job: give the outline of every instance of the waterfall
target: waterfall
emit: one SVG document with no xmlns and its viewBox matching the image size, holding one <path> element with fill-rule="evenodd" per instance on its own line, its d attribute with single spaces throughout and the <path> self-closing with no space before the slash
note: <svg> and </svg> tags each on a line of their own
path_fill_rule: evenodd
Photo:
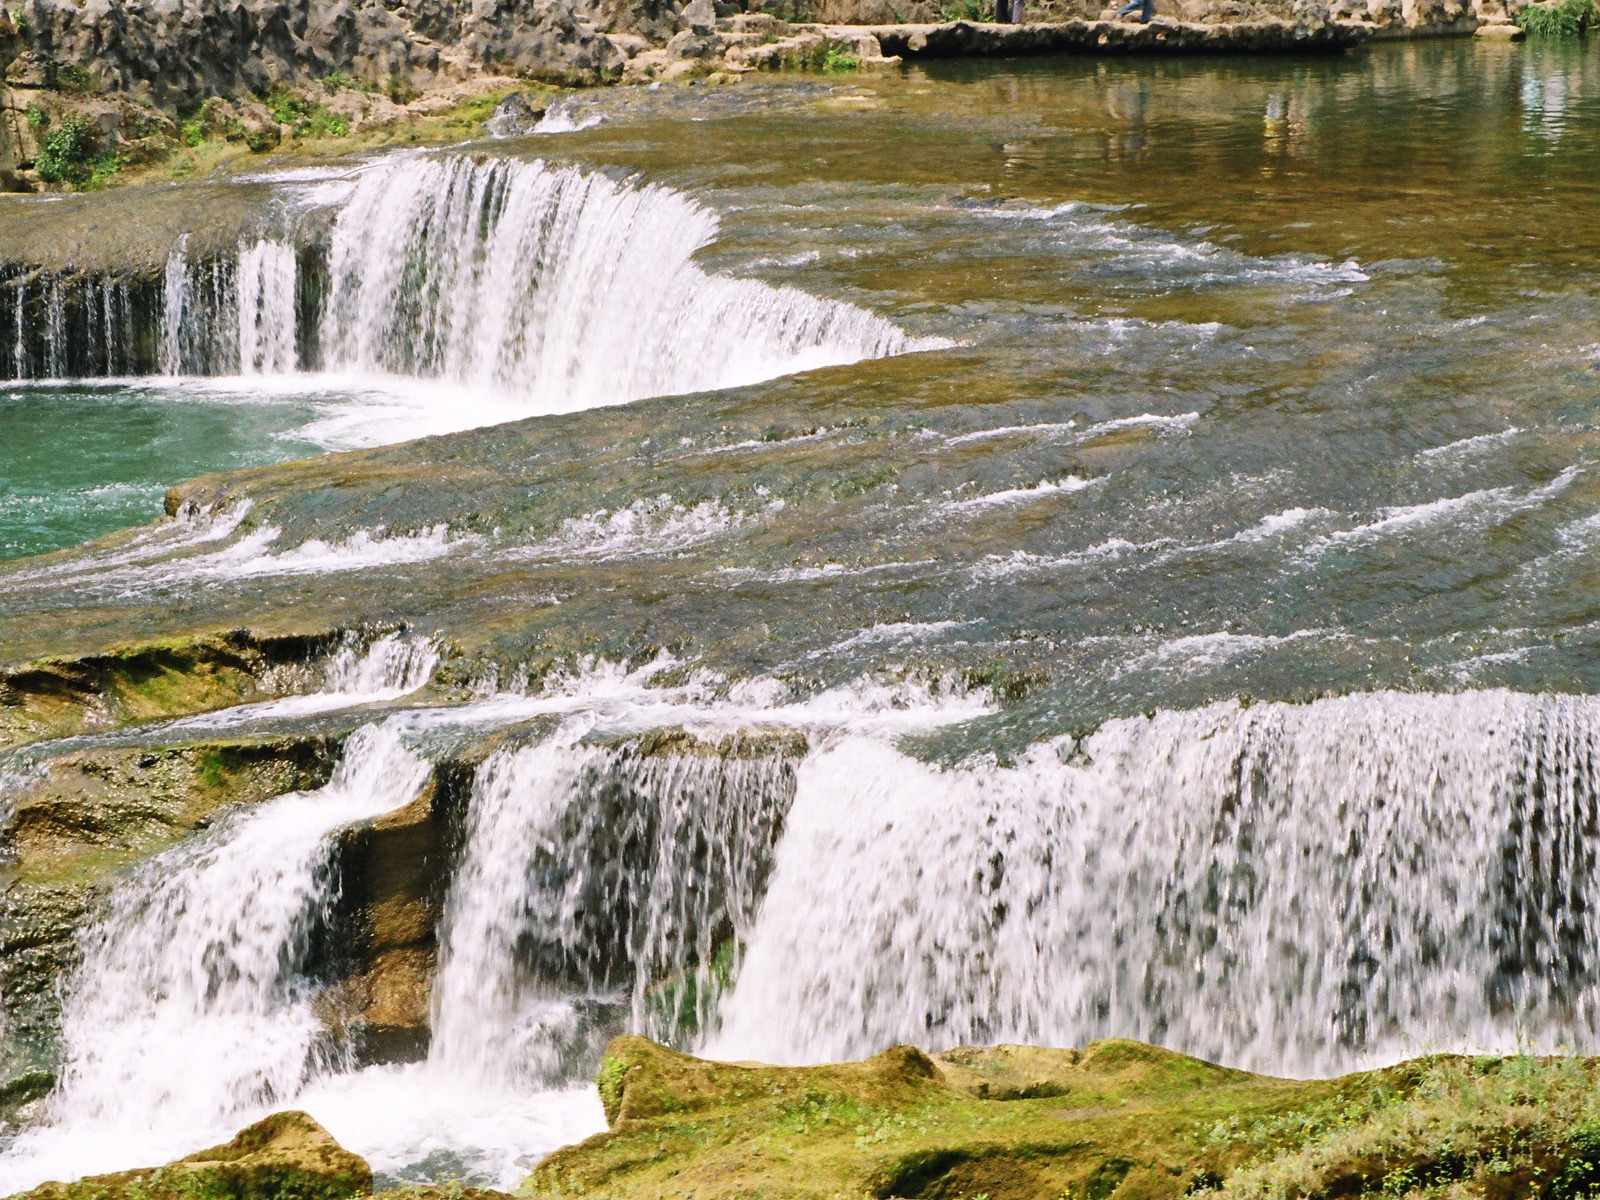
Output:
<svg viewBox="0 0 1600 1200">
<path fill-rule="evenodd" d="M 792 1062 L 860 1056 L 901 1040 L 932 1047 L 1002 1041 L 1073 1045 L 1101 1036 L 1142 1038 L 1231 1064 L 1279 1072 L 1330 1073 L 1441 1047 L 1600 1044 L 1596 777 L 1600 700 L 1483 692 L 1454 696 L 1377 693 L 1296 705 L 1219 706 L 1110 723 L 1085 741 L 1043 744 L 1013 766 L 982 764 L 941 771 L 868 739 L 846 739 L 807 759 L 737 987 L 725 1003 L 714 1054 Z"/>
<path fill-rule="evenodd" d="M 341 827 L 382 814 L 411 800 L 427 778 L 428 766 L 404 747 L 392 726 L 368 726 L 351 735 L 335 777 L 319 791 L 290 794 L 233 815 L 209 836 L 162 855 L 112 896 L 106 915 L 83 935 L 83 961 L 62 1008 L 65 1069 L 51 1104 L 52 1126 L 37 1132 L 38 1143 L 13 1149 L 22 1159 L 69 1155 L 73 1176 L 97 1169 L 91 1158 L 115 1166 L 187 1152 L 212 1134 L 223 1137 L 259 1112 L 293 1097 L 319 1065 L 323 1029 L 313 1009 L 314 990 L 304 976 L 311 938 L 336 896 L 330 835 Z"/>
<path fill-rule="evenodd" d="M 800 291 L 706 274 L 691 259 L 717 232 L 716 214 L 669 188 L 613 180 L 604 174 L 534 162 L 452 156 L 394 161 L 364 174 L 334 227 L 329 260 L 329 296 L 323 338 L 332 367 L 351 371 L 449 378 L 513 394 L 537 410 L 574 409 L 656 395 L 744 384 L 798 369 L 904 352 L 914 343 L 892 324 L 851 305 L 816 298 Z"/>
<path fill-rule="evenodd" d="M 171 247 L 159 280 L 116 279 L 71 273 L 40 276 L 43 300 L 28 312 L 29 288 L 18 280 L 14 327 L 0 323 L 0 364 L 18 379 L 37 369 L 51 379 L 117 374 L 281 376 L 301 370 L 448 380 L 512 400 L 529 412 L 565 411 L 659 395 L 749 384 L 799 370 L 848 363 L 946 344 L 910 338 L 891 323 L 856 306 L 765 283 L 707 273 L 693 259 L 718 232 L 715 213 L 673 189 L 540 162 L 444 155 L 396 157 L 361 174 L 325 241 L 307 235 L 242 239 L 233 253 L 199 254 L 186 233 Z"/>
<path fill-rule="evenodd" d="M 280 241 L 263 239 L 251 245 L 240 243 L 236 279 L 240 373 L 247 375 L 285 374 L 295 369 L 297 260 L 294 248 Z"/>
<path fill-rule="evenodd" d="M 537 746 L 498 752 L 482 765 L 474 787 L 463 859 L 452 885 L 442 931 L 443 953 L 434 993 L 434 1034 L 430 1062 L 450 1073 L 501 1085 L 551 1083 L 583 1074 L 620 1015 L 632 1029 L 672 1041 L 710 1018 L 719 970 L 725 971 L 757 908 L 770 851 L 795 788 L 793 752 L 761 743 L 585 745 L 559 733 Z"/>
<path fill-rule="evenodd" d="M 162 319 L 161 368 L 163 375 L 174 376 L 181 374 L 184 366 L 183 335 L 185 317 L 189 302 L 189 284 L 187 254 L 189 234 L 182 234 L 169 253 L 165 267 Z"/>
</svg>

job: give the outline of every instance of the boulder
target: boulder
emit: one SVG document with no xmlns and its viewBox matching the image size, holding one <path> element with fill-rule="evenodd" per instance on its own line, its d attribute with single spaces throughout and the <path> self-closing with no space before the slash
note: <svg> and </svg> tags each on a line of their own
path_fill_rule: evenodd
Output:
<svg viewBox="0 0 1600 1200">
<path fill-rule="evenodd" d="M 279 1200 L 290 1195 L 298 1200 L 335 1200 L 369 1194 L 373 1175 L 366 1161 L 342 1148 L 317 1122 L 303 1112 L 290 1111 L 272 1115 L 246 1128 L 226 1144 L 210 1148 L 165 1166 L 90 1177 L 71 1183 L 46 1183 L 16 1200 L 189 1200 L 201 1196 L 227 1197 L 231 1200 Z"/>
</svg>

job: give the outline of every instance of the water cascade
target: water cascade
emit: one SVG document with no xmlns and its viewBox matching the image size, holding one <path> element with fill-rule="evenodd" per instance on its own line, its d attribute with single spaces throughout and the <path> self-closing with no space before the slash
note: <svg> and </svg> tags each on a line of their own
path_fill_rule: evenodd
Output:
<svg viewBox="0 0 1600 1200">
<path fill-rule="evenodd" d="M 451 889 L 442 931 L 443 953 L 434 992 L 432 1064 L 453 1074 L 500 1084 L 549 1084 L 586 1076 L 607 1036 L 620 1025 L 675 1041 L 712 1019 L 712 1004 L 760 902 L 771 850 L 794 792 L 795 763 L 803 745 L 740 737 L 722 745 L 664 736 L 612 745 L 584 745 L 568 728 L 536 746 L 497 752 L 479 770 L 469 813 L 466 847 Z"/>
<path fill-rule="evenodd" d="M 296 366 L 296 309 L 297 265 L 294 247 L 283 242 L 264 239 L 248 247 L 242 246 L 238 257 L 236 287 L 237 298 L 239 362 L 242 375 L 273 375 L 291 372 Z"/>
<path fill-rule="evenodd" d="M 395 158 L 364 171 L 335 217 L 331 232 L 244 239 L 226 253 L 197 254 L 187 234 L 174 243 L 159 278 L 70 272 L 0 274 L 0 378 L 86 378 L 115 375 L 254 376 L 330 371 L 362 377 L 416 377 L 466 383 L 514 401 L 525 411 L 563 411 L 657 395 L 745 384 L 799 370 L 901 353 L 924 346 L 866 310 L 785 287 L 709 274 L 692 261 L 717 232 L 716 214 L 674 190 L 536 162 L 452 156 Z"/>
<path fill-rule="evenodd" d="M 709 1050 L 720 1056 L 796 1062 L 859 1056 L 903 1040 L 933 1047 L 1001 1041 L 1073 1046 L 1100 1036 L 1138 1037 L 1238 1066 L 1324 1074 L 1434 1048 L 1600 1045 L 1600 1000 L 1591 984 L 1600 956 L 1595 869 L 1600 701 L 1485 691 L 1456 696 L 1375 693 L 1299 705 L 1219 706 L 1109 723 L 1083 742 L 1044 743 L 1014 766 L 970 765 L 941 772 L 873 739 L 846 739 L 807 759 L 740 977 Z"/>
<path fill-rule="evenodd" d="M 914 346 L 895 326 L 856 307 L 753 281 L 708 275 L 691 260 L 717 233 L 716 214 L 669 188 L 614 181 L 604 174 L 529 162 L 459 157 L 393 162 L 363 176 L 334 227 L 329 262 L 329 301 L 323 338 L 330 366 L 339 370 L 449 378 L 513 394 L 541 411 L 582 408 L 643 397 L 750 383 L 790 371 L 904 352 Z"/>
<path fill-rule="evenodd" d="M 366 727 L 351 735 L 335 777 L 320 791 L 285 796 L 231 816 L 212 835 L 161 856 L 112 896 L 106 915 L 84 935 L 82 965 L 66 996 L 62 1026 L 66 1057 L 60 1088 L 51 1098 L 52 1123 L 19 1148 L 21 1158 L 71 1154 L 73 1174 L 189 1151 L 212 1132 L 223 1138 L 253 1114 L 295 1095 L 321 1065 L 326 1052 L 322 1027 L 313 1009 L 315 990 L 304 974 L 312 939 L 336 898 L 338 883 L 332 864 L 330 835 L 343 826 L 381 814 L 411 800 L 427 777 L 428 765 L 405 748 L 392 725 Z"/>
</svg>

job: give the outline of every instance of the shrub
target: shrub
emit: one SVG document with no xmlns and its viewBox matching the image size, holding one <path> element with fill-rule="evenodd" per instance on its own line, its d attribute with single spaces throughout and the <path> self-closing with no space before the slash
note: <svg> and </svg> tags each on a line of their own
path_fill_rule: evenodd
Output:
<svg viewBox="0 0 1600 1200">
<path fill-rule="evenodd" d="M 954 2 L 943 5 L 940 10 L 941 17 L 945 22 L 958 21 L 979 22 L 986 19 L 987 11 L 983 0 L 954 0 Z"/>
<path fill-rule="evenodd" d="M 1530 35 L 1544 37 L 1576 37 L 1600 22 L 1594 0 L 1557 0 L 1553 3 L 1529 4 L 1517 15 L 1516 22 Z"/>
<path fill-rule="evenodd" d="M 39 102 L 35 101 L 29 104 L 25 115 L 27 123 L 33 130 L 42 130 L 50 125 L 50 114 Z"/>
<path fill-rule="evenodd" d="M 856 70 L 859 66 L 859 60 L 856 56 L 837 46 L 829 46 L 823 56 L 821 63 L 821 69 L 826 73 L 843 73 Z"/>
<path fill-rule="evenodd" d="M 387 86 L 386 93 L 391 101 L 398 105 L 405 105 L 416 99 L 421 93 L 411 82 L 409 78 L 395 73 L 390 78 Z"/>
<path fill-rule="evenodd" d="M 91 161 L 96 142 L 95 128 L 86 118 L 74 115 L 63 118 L 60 124 L 42 137 L 35 164 L 41 179 L 50 182 L 64 181 L 79 184 L 87 182 L 92 172 Z"/>
<path fill-rule="evenodd" d="M 349 134 L 349 125 L 346 119 L 333 113 L 324 106 L 312 102 L 300 93 L 278 88 L 259 97 L 279 124 L 290 126 L 295 136 L 306 138 L 343 137 Z"/>
</svg>

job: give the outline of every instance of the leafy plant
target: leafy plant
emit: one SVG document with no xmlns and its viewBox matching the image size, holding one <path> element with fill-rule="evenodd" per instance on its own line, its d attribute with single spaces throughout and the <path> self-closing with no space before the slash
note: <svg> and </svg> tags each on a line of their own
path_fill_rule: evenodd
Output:
<svg viewBox="0 0 1600 1200">
<path fill-rule="evenodd" d="M 1532 36 L 1559 38 L 1578 36 L 1600 23 L 1600 13 L 1596 10 L 1595 0 L 1557 0 L 1553 3 L 1528 4 L 1516 17 L 1517 24 Z"/>
<path fill-rule="evenodd" d="M 94 126 L 84 116 L 72 115 L 63 118 L 57 126 L 42 137 L 36 158 L 35 166 L 41 178 L 48 182 L 64 181 L 76 184 L 87 183 L 92 172 L 91 161 L 97 140 Z"/>
<path fill-rule="evenodd" d="M 344 137 L 349 134 L 349 123 L 345 118 L 332 112 L 322 105 L 314 103 L 298 92 L 277 88 L 261 96 L 261 100 L 279 124 L 290 126 L 295 136 L 303 138 Z"/>
<path fill-rule="evenodd" d="M 25 118 L 31 129 L 40 130 L 50 126 L 50 116 L 47 110 L 37 101 L 33 101 L 26 110 Z"/>
<path fill-rule="evenodd" d="M 821 68 L 824 72 L 832 74 L 849 72 L 857 70 L 860 64 L 859 59 L 854 55 L 838 46 L 829 46 L 822 57 Z"/>
<path fill-rule="evenodd" d="M 386 93 L 391 101 L 398 105 L 405 105 L 416 99 L 421 93 L 411 82 L 409 78 L 398 74 L 392 74 L 387 85 Z"/>
</svg>

